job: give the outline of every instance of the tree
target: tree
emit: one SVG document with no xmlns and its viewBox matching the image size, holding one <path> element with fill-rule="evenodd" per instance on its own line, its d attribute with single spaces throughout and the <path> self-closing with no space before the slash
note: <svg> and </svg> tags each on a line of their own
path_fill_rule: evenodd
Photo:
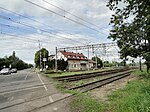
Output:
<svg viewBox="0 0 150 112">
<path fill-rule="evenodd" d="M 45 59 L 48 60 L 49 53 L 48 50 L 47 50 L 44 48 L 41 49 L 35 53 L 35 57 L 34 60 L 36 69 L 38 67 L 40 67 L 40 63 L 41 63 L 41 68 L 45 67 L 44 66 L 44 63 L 43 58 L 47 58 Z M 40 51 L 41 53 L 41 59 L 40 58 Z M 41 60 L 42 61 L 41 62 L 39 61 Z"/>
<path fill-rule="evenodd" d="M 103 67 L 103 63 L 102 60 L 98 57 L 92 57 L 92 60 L 95 61 L 97 60 L 97 68 L 99 68 Z"/>
<path fill-rule="evenodd" d="M 11 68 L 18 68 L 16 69 L 20 70 L 28 68 L 28 64 L 21 60 L 17 57 L 16 58 L 15 51 L 12 52 L 14 53 L 10 56 L 9 57 L 5 56 L 4 58 L 0 58 L 0 69 L 1 69 L 5 66 L 6 67 L 10 67 L 11 64 Z"/>
<path fill-rule="evenodd" d="M 61 60 L 57 60 L 58 67 L 57 65 L 58 69 L 58 70 L 62 70 L 63 71 L 67 68 L 68 64 L 68 61 L 63 60 L 65 59 L 59 59 Z"/>
<path fill-rule="evenodd" d="M 5 64 L 5 59 L 4 58 L 0 58 L 0 71 L 2 69 Z"/>
<path fill-rule="evenodd" d="M 115 11 L 115 14 L 113 14 L 111 19 L 110 23 L 113 27 L 111 31 L 110 30 L 110 34 L 109 38 L 114 39 L 112 40 L 117 41 L 118 47 L 120 48 L 121 58 L 125 60 L 126 60 L 128 55 L 129 56 L 136 58 L 137 57 L 143 57 L 146 61 L 147 69 L 147 73 L 150 67 L 149 64 L 150 66 L 150 29 L 150 0 L 109 0 L 107 6 L 108 6 L 110 10 Z M 119 7 L 122 5 L 124 5 L 124 7 Z M 130 21 L 128 20 L 131 19 Z"/>
<path fill-rule="evenodd" d="M 61 60 L 57 60 L 57 69 L 60 70 L 65 71 L 63 70 L 67 69 L 68 63 L 68 61 L 63 60 L 65 59 L 59 59 Z M 55 59 L 48 61 L 48 66 L 50 69 L 54 69 L 55 67 Z"/>
<path fill-rule="evenodd" d="M 12 68 L 21 68 L 18 66 L 17 65 L 20 60 L 17 56 L 16 58 L 15 52 L 14 50 L 12 55 L 8 57 L 8 61 L 9 59 L 11 66 L 12 64 Z"/>
<path fill-rule="evenodd" d="M 55 60 L 54 59 L 52 60 L 48 60 L 48 63 L 47 64 L 50 69 L 55 69 Z"/>
</svg>

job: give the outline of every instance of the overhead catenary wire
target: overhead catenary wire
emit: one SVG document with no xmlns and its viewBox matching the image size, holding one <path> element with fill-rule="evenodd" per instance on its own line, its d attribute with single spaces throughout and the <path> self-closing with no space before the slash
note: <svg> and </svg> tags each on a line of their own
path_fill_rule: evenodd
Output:
<svg viewBox="0 0 150 112">
<path fill-rule="evenodd" d="M 33 42 L 34 42 L 38 41 L 36 39 L 32 39 L 24 36 L 19 36 L 14 34 L 10 34 L 5 32 L 1 32 L 1 34 L 14 37 L 15 38 L 27 40 L 29 40 Z M 20 38 L 23 37 L 25 38 Z"/>
<path fill-rule="evenodd" d="M 11 19 L 10 17 L 9 19 Z M 21 23 L 20 21 L 19 23 Z M 36 27 L 36 29 L 37 29 L 37 28 Z M 39 30 L 40 30 L 40 29 L 39 28 Z M 48 32 L 47 31 L 47 33 L 48 33 Z"/>
<path fill-rule="evenodd" d="M 29 30 L 22 28 L 10 25 L 6 24 L 4 24 L 0 23 L 1 26 L 9 27 L 10 28 L 16 30 L 14 29 L 25 31 L 29 31 Z M 48 36 L 44 35 L 40 34 L 42 33 L 37 33 L 36 31 L 36 33 L 41 35 L 42 36 L 48 38 L 46 39 L 51 39 L 47 37 L 51 37 L 47 35 Z M 42 42 L 47 43 L 47 41 L 42 40 L 44 41 L 39 40 Z M 30 38 L 31 37 L 37 38 L 35 36 L 31 36 L 30 34 Z M 36 40 L 37 42 L 37 39 L 33 39 L 31 40 Z M 28 39 L 30 39 L 29 37 Z"/>
<path fill-rule="evenodd" d="M 67 19 L 75 23 L 85 27 L 94 31 L 102 34 L 106 36 L 108 36 L 104 33 L 99 31 L 99 30 L 89 27 L 89 26 L 79 22 L 68 17 L 58 13 L 49 9 L 35 3 L 28 0 L 23 0 L 33 5 L 38 7 L 47 11 L 55 14 L 59 16 Z"/>
<path fill-rule="evenodd" d="M 87 23 L 96 27 L 100 29 L 104 29 L 95 24 L 84 19 L 76 15 L 71 13 L 68 11 L 67 11 L 60 7 L 49 2 L 45 0 L 41 0 L 44 2 L 62 11 L 72 16 L 76 17 L 76 18 L 81 20 Z"/>
<path fill-rule="evenodd" d="M 44 23 L 34 19 L 27 16 L 25 16 L 21 14 L 19 14 L 11 10 L 5 9 L 7 8 L 0 7 L 0 9 L 1 9 L 8 12 L 16 15 L 30 20 L 40 24 L 48 27 L 48 29 L 49 27 L 51 31 L 57 31 L 55 30 L 60 31 L 61 31 L 62 34 L 64 31 L 59 29 L 57 29 L 55 27 L 55 29 L 51 26 L 48 25 Z M 75 36 L 74 35 L 76 34 L 70 33 L 69 33 L 65 31 L 67 34 Z M 88 41 L 90 40 L 85 39 Z M 76 36 L 78 36 L 77 34 Z M 62 31 L 63 31 L 63 32 L 62 33 Z M 65 33 L 64 32 L 64 34 L 65 34 Z"/>
<path fill-rule="evenodd" d="M 11 17 L 7 17 L 2 15 L 0 15 L 0 18 L 10 21 L 15 23 L 20 24 L 27 27 L 34 29 L 39 30 L 46 33 L 56 36 L 60 37 L 61 38 L 65 38 L 69 40 L 71 40 L 78 43 L 83 44 L 85 44 L 81 42 L 76 40 L 71 39 L 61 35 L 59 35 L 55 33 L 50 32 L 46 30 L 36 27 L 23 23 L 12 19 Z"/>
<path fill-rule="evenodd" d="M 26 31 L 24 30 L 28 31 L 28 30 L 23 28 L 17 27 L 11 25 L 5 24 L 0 23 L 1 27 L 2 26 L 8 27 L 12 29 L 16 29 L 19 30 L 19 29 L 23 31 Z M 41 39 L 44 39 L 42 38 L 45 37 L 48 39 L 50 39 L 49 37 L 51 36 L 52 38 L 53 36 L 45 34 L 42 34 L 38 32 L 35 33 L 42 35 L 40 36 L 43 36 Z M 41 41 L 40 39 L 41 43 L 42 42 L 47 43 L 49 42 L 46 40 L 45 41 L 43 40 Z M 30 35 L 28 36 L 35 38 L 36 38 L 36 36 Z M 61 38 L 64 39 L 66 38 Z M 52 40 L 49 41 L 50 42 Z M 57 38 L 58 38 L 58 37 L 57 36 Z"/>
</svg>

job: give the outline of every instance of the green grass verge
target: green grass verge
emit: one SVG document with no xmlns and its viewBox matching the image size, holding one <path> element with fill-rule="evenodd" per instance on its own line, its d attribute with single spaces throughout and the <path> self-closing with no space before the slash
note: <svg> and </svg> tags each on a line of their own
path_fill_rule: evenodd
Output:
<svg viewBox="0 0 150 112">
<path fill-rule="evenodd" d="M 138 78 L 135 80 L 131 81 L 123 88 L 113 92 L 108 96 L 108 100 L 104 102 L 100 102 L 92 97 L 86 94 L 81 94 L 76 97 L 72 102 L 70 106 L 71 106 L 71 108 L 72 112 L 150 112 L 150 74 L 146 73 L 146 71 L 141 72 L 137 70 L 132 73 L 135 74 L 143 78 Z"/>
<path fill-rule="evenodd" d="M 60 76 L 65 76 L 78 74 L 91 73 L 105 70 L 108 70 L 108 68 L 106 69 L 101 69 L 95 70 L 85 71 L 71 72 L 60 72 L 48 74 L 48 72 L 44 72 L 47 74 L 45 76 L 49 77 Z M 109 67 L 109 69 L 110 69 L 110 68 Z"/>
<path fill-rule="evenodd" d="M 93 98 L 89 95 L 84 93 L 85 94 L 81 93 L 83 94 L 78 94 L 73 100 L 70 104 L 71 110 L 71 112 L 102 112 L 103 108 L 104 107 L 102 103 L 98 102 L 97 100 Z"/>
<path fill-rule="evenodd" d="M 141 70 L 143 71 L 137 70 L 136 70 L 131 74 L 137 75 L 144 78 L 150 78 L 150 73 L 147 73 L 146 69 Z"/>
<path fill-rule="evenodd" d="M 107 111 L 114 112 L 150 112 L 150 78 L 148 78 L 150 75 L 150 74 L 146 73 L 146 71 L 140 72 L 142 71 L 136 70 L 136 71 L 132 73 L 138 75 L 143 78 L 140 78 L 138 79 L 128 83 L 126 87 L 122 89 L 115 91 L 109 96 L 109 105 L 107 109 Z"/>
</svg>

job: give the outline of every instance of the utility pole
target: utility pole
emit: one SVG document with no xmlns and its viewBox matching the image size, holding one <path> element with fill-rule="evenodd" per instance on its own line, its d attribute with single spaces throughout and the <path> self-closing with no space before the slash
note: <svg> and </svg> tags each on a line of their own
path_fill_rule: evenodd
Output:
<svg viewBox="0 0 150 112">
<path fill-rule="evenodd" d="M 41 58 L 42 56 L 41 55 L 41 51 L 40 52 L 40 72 L 42 69 L 41 70 L 42 66 L 42 62 Z M 39 44 L 39 50 L 41 50 L 41 48 L 40 40 L 38 40 Z"/>
<path fill-rule="evenodd" d="M 57 71 L 57 46 L 56 48 L 56 54 L 55 65 L 55 71 Z"/>
<path fill-rule="evenodd" d="M 88 46 L 88 72 L 90 68 L 89 67 L 89 43 Z"/>
<path fill-rule="evenodd" d="M 77 57 L 77 47 L 76 49 L 76 59 Z"/>
<path fill-rule="evenodd" d="M 43 57 L 44 65 L 44 71 L 46 69 L 45 64 L 46 59 L 45 54 L 45 50 L 44 52 L 44 59 Z"/>
<path fill-rule="evenodd" d="M 97 54 L 95 52 L 95 56 L 96 66 L 96 70 L 97 68 L 97 64 L 98 66 L 97 59 Z"/>
<path fill-rule="evenodd" d="M 141 55 L 139 58 L 139 67 L 140 71 L 142 71 L 141 62 Z"/>
</svg>

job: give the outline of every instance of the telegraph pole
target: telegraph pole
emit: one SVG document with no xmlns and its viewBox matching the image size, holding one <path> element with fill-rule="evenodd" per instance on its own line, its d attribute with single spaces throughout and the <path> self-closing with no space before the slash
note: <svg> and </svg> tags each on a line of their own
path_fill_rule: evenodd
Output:
<svg viewBox="0 0 150 112">
<path fill-rule="evenodd" d="M 97 54 L 95 52 L 95 56 L 96 66 L 96 70 L 97 68 L 97 64 L 98 66 L 97 59 Z"/>
<path fill-rule="evenodd" d="M 88 47 L 88 72 L 90 68 L 89 67 L 89 44 Z"/>
<path fill-rule="evenodd" d="M 44 71 L 46 69 L 45 64 L 46 59 L 45 52 L 44 50 L 44 59 L 43 57 L 44 65 Z"/>
<path fill-rule="evenodd" d="M 42 67 L 42 63 L 41 56 L 42 58 L 41 54 L 41 51 L 40 52 L 40 71 Z M 38 40 L 39 44 L 39 50 L 41 50 L 41 46 L 40 41 L 41 40 Z"/>
<path fill-rule="evenodd" d="M 57 71 L 57 46 L 56 48 L 56 54 L 55 65 L 55 71 Z"/>
</svg>

